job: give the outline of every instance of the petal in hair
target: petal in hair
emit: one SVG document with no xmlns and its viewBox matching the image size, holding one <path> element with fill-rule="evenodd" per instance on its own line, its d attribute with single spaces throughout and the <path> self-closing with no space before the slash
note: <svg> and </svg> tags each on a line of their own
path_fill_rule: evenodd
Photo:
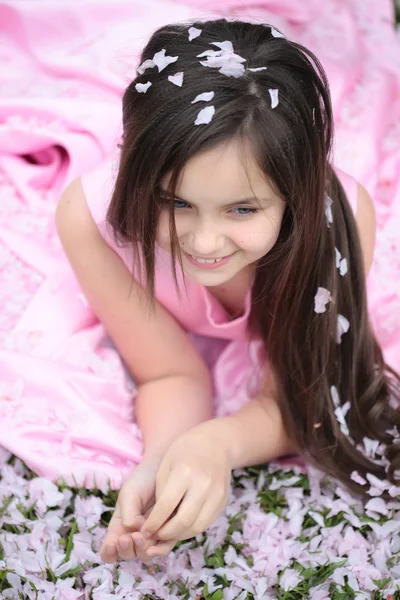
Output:
<svg viewBox="0 0 400 600">
<path fill-rule="evenodd" d="M 233 47 L 233 45 L 231 41 L 225 41 L 223 42 L 211 42 L 211 44 L 217 46 L 221 51 L 226 52 L 232 53 L 234 52 Z"/>
<path fill-rule="evenodd" d="M 146 69 L 152 68 L 156 66 L 154 62 L 150 59 L 146 59 L 141 65 L 140 64 L 137 70 L 139 74 L 143 74 L 144 73 Z"/>
<path fill-rule="evenodd" d="M 195 27 L 190 27 L 188 30 L 188 40 L 191 41 L 199 36 L 202 32 L 202 30 Z"/>
<path fill-rule="evenodd" d="M 152 84 L 149 80 L 148 82 L 144 83 L 138 83 L 135 85 L 135 89 L 140 93 L 146 93 L 149 88 Z"/>
<path fill-rule="evenodd" d="M 335 253 L 336 263 L 336 267 L 339 268 L 340 266 L 341 254 L 337 248 L 335 246 Z"/>
<path fill-rule="evenodd" d="M 328 228 L 329 228 L 331 223 L 333 222 L 332 209 L 331 207 L 333 202 L 332 198 L 329 195 L 325 194 L 325 201 L 324 199 L 325 207 L 325 212 Z"/>
<path fill-rule="evenodd" d="M 335 386 L 331 386 L 330 388 L 330 392 L 333 403 L 335 407 L 341 406 L 340 405 L 340 401 L 338 391 L 336 387 Z"/>
<path fill-rule="evenodd" d="M 339 345 L 341 342 L 341 336 L 349 330 L 350 324 L 348 320 L 342 315 L 338 313 L 337 324 L 337 334 L 336 341 Z"/>
<path fill-rule="evenodd" d="M 339 270 L 341 276 L 343 276 L 347 273 L 348 269 L 347 263 L 347 259 L 345 258 L 342 259 L 341 256 L 340 252 L 335 247 L 336 265 L 336 266 Z"/>
<path fill-rule="evenodd" d="M 275 108 L 279 103 L 278 96 L 279 90 L 277 89 L 270 89 L 268 90 L 271 98 L 271 108 Z"/>
<path fill-rule="evenodd" d="M 214 91 L 209 91 L 211 92 L 205 92 L 197 95 L 194 100 L 191 101 L 192 104 L 197 102 L 200 101 L 207 101 L 205 102 L 212 100 L 214 96 Z"/>
<path fill-rule="evenodd" d="M 344 435 L 349 435 L 349 431 L 345 418 L 347 413 L 350 408 L 350 402 L 346 402 L 343 406 L 338 406 L 335 410 L 335 414 L 339 423 L 340 427 L 340 429 Z"/>
<path fill-rule="evenodd" d="M 315 305 L 314 309 L 316 313 L 324 313 L 326 310 L 326 304 L 328 304 L 331 300 L 331 293 L 326 289 L 322 287 L 318 287 L 317 293 L 314 298 Z"/>
<path fill-rule="evenodd" d="M 234 53 L 232 42 L 228 41 L 222 42 L 212 42 L 211 44 L 215 45 L 221 49 L 217 51 L 213 50 L 207 50 L 196 56 L 199 58 L 207 56 L 207 61 L 200 61 L 200 64 L 207 67 L 214 68 L 218 68 L 220 72 L 228 76 L 239 77 L 243 75 L 245 71 L 245 67 L 241 64 L 247 60 L 242 57 Z"/>
<path fill-rule="evenodd" d="M 243 65 L 236 61 L 228 61 L 220 67 L 220 72 L 225 75 L 237 78 L 241 77 L 244 73 L 245 69 Z"/>
<path fill-rule="evenodd" d="M 167 50 L 163 49 L 162 50 L 154 54 L 153 59 L 152 59 L 154 63 L 158 68 L 159 72 L 160 72 L 170 64 L 175 62 L 177 61 L 179 57 L 177 56 L 174 57 L 170 56 L 166 56 L 166 51 Z"/>
<path fill-rule="evenodd" d="M 200 110 L 194 123 L 196 125 L 206 124 L 210 123 L 212 119 L 215 112 L 215 107 L 213 106 L 208 106 Z"/>
<path fill-rule="evenodd" d="M 254 72 L 263 71 L 261 70 L 265 70 L 268 68 L 265 66 L 262 67 L 250 68 L 246 69 L 253 72 Z"/>
<path fill-rule="evenodd" d="M 285 38 L 285 36 L 273 27 L 271 27 L 271 35 L 275 38 Z"/>
<path fill-rule="evenodd" d="M 181 87 L 183 82 L 184 73 L 183 72 L 179 72 L 174 75 L 167 76 L 169 81 L 177 86 Z"/>
</svg>

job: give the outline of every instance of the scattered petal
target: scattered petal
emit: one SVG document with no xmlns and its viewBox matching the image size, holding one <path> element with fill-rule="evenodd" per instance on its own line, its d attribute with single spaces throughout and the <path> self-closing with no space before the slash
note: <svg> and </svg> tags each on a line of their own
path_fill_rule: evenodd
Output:
<svg viewBox="0 0 400 600">
<path fill-rule="evenodd" d="M 150 59 L 146 59 L 137 69 L 137 70 L 139 74 L 143 74 L 146 70 L 146 69 L 153 68 L 156 66 L 154 62 Z"/>
<path fill-rule="evenodd" d="M 168 65 L 177 61 L 179 57 L 177 56 L 174 57 L 166 55 L 166 51 L 167 50 L 163 49 L 162 50 L 156 53 L 155 54 L 152 60 L 154 64 L 158 67 L 159 72 L 160 72 L 168 66 Z"/>
<path fill-rule="evenodd" d="M 211 92 L 205 92 L 197 95 L 193 101 L 192 99 L 192 104 L 197 102 L 200 101 L 209 101 L 213 99 L 214 95 L 214 91 L 209 91 Z"/>
<path fill-rule="evenodd" d="M 271 26 L 271 33 L 273 37 L 278 38 L 285 38 L 285 36 L 276 29 L 275 28 Z"/>
<path fill-rule="evenodd" d="M 365 506 L 366 510 L 371 510 L 375 512 L 377 512 L 384 515 L 387 515 L 389 511 L 387 504 L 382 498 L 373 498 L 367 502 Z"/>
<path fill-rule="evenodd" d="M 202 29 L 199 29 L 195 27 L 190 27 L 188 30 L 188 40 L 191 41 L 196 38 L 202 33 Z"/>
<path fill-rule="evenodd" d="M 322 313 L 326 312 L 326 306 L 331 300 L 331 293 L 326 288 L 320 287 L 319 287 L 316 294 L 314 299 L 315 303 L 315 307 L 314 309 L 316 313 Z"/>
<path fill-rule="evenodd" d="M 279 90 L 277 89 L 270 89 L 268 90 L 271 98 L 271 108 L 274 109 L 279 103 L 278 96 Z"/>
<path fill-rule="evenodd" d="M 328 228 L 329 228 L 331 223 L 333 222 L 332 209 L 331 207 L 333 202 L 332 198 L 329 195 L 325 194 L 325 201 L 324 199 L 325 207 L 325 212 L 327 223 Z"/>
<path fill-rule="evenodd" d="M 196 56 L 199 58 L 207 56 L 207 61 L 200 61 L 200 64 L 207 67 L 219 69 L 220 72 L 228 76 L 239 77 L 243 75 L 245 71 L 245 69 L 242 63 L 247 61 L 244 58 L 234 53 L 232 42 L 228 41 L 223 42 L 212 42 L 211 44 L 215 45 L 221 49 L 217 51 L 211 50 L 207 50 Z"/>
<path fill-rule="evenodd" d="M 135 89 L 140 93 L 146 93 L 149 88 L 149 87 L 153 84 L 149 81 L 145 83 L 138 83 L 135 85 Z"/>
<path fill-rule="evenodd" d="M 339 314 L 338 313 L 337 322 L 337 336 L 336 341 L 339 345 L 341 342 L 341 336 L 348 331 L 350 327 L 350 323 L 349 322 L 343 315 Z"/>
<path fill-rule="evenodd" d="M 338 391 L 336 387 L 332 385 L 330 389 L 331 397 L 335 407 L 339 407 L 340 405 L 340 401 Z"/>
<path fill-rule="evenodd" d="M 367 481 L 362 477 L 361 477 L 357 471 L 353 471 L 350 476 L 350 477 L 352 480 L 360 485 L 366 485 L 367 483 Z"/>
<path fill-rule="evenodd" d="M 183 72 L 179 72 L 174 75 L 172 75 L 168 76 L 168 80 L 172 83 L 180 87 L 182 86 L 184 74 Z"/>
<path fill-rule="evenodd" d="M 265 70 L 268 68 L 265 66 L 262 67 L 250 68 L 246 69 L 253 72 L 254 72 L 263 71 L 261 70 Z"/>
<path fill-rule="evenodd" d="M 194 123 L 196 125 L 206 124 L 210 123 L 212 119 L 215 112 L 215 107 L 213 106 L 207 106 L 199 111 L 199 112 Z"/>
</svg>

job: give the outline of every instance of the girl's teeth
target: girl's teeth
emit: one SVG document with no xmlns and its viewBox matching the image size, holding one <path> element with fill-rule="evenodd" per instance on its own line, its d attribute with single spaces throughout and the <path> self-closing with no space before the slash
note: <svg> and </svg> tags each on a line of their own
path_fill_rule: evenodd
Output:
<svg viewBox="0 0 400 600">
<path fill-rule="evenodd" d="M 221 261 L 222 260 L 222 256 L 221 258 L 213 259 L 201 259 L 191 255 L 193 259 L 200 263 L 211 264 L 216 262 L 217 263 Z"/>
</svg>

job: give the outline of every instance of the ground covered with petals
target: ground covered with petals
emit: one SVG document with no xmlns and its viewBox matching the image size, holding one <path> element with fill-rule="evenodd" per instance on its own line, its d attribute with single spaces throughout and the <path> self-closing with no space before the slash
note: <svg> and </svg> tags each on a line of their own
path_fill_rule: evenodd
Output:
<svg viewBox="0 0 400 600">
<path fill-rule="evenodd" d="M 385 504 L 377 496 L 365 505 L 317 470 L 308 468 L 308 476 L 295 469 L 281 468 L 273 464 L 234 471 L 229 502 L 225 510 L 207 532 L 177 545 L 167 557 L 154 559 L 149 565 L 136 560 L 109 565 L 101 562 L 98 552 L 116 501 L 117 492 L 112 490 L 88 490 L 55 484 L 44 478 L 35 476 L 21 461 L 7 452 L 1 451 L 0 507 L 0 590 L 2 598 L 58 600 L 158 599 L 263 600 L 277 598 L 282 600 L 313 599 L 400 599 L 400 496 Z"/>
</svg>

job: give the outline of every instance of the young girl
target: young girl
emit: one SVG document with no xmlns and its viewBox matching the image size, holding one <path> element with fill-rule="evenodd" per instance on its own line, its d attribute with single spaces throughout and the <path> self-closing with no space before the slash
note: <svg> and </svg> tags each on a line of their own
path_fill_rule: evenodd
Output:
<svg viewBox="0 0 400 600">
<path fill-rule="evenodd" d="M 368 320 L 365 279 L 372 260 L 375 238 L 375 223 L 372 199 L 361 185 L 331 164 L 333 125 L 328 82 L 320 62 L 307 48 L 289 40 L 270 25 L 220 20 L 163 26 L 154 33 L 143 51 L 138 73 L 123 96 L 123 135 L 118 170 L 103 165 L 72 183 L 63 194 L 56 215 L 58 231 L 65 250 L 86 297 L 105 326 L 138 385 L 135 407 L 145 446 L 144 459 L 124 483 L 100 553 L 104 561 L 166 555 L 177 542 L 202 532 L 215 520 L 227 502 L 232 469 L 295 453 L 338 479 L 355 493 L 366 495 L 372 484 L 385 499 L 397 494 L 395 469 L 400 467 L 398 424 L 399 377 L 385 362 Z M 254 349 L 260 370 L 252 396 L 233 414 L 211 419 L 213 391 L 225 383 L 211 380 L 210 369 L 187 334 L 191 332 L 223 340 L 240 340 Z M 246 366 L 232 359 L 232 378 Z"/>
</svg>

